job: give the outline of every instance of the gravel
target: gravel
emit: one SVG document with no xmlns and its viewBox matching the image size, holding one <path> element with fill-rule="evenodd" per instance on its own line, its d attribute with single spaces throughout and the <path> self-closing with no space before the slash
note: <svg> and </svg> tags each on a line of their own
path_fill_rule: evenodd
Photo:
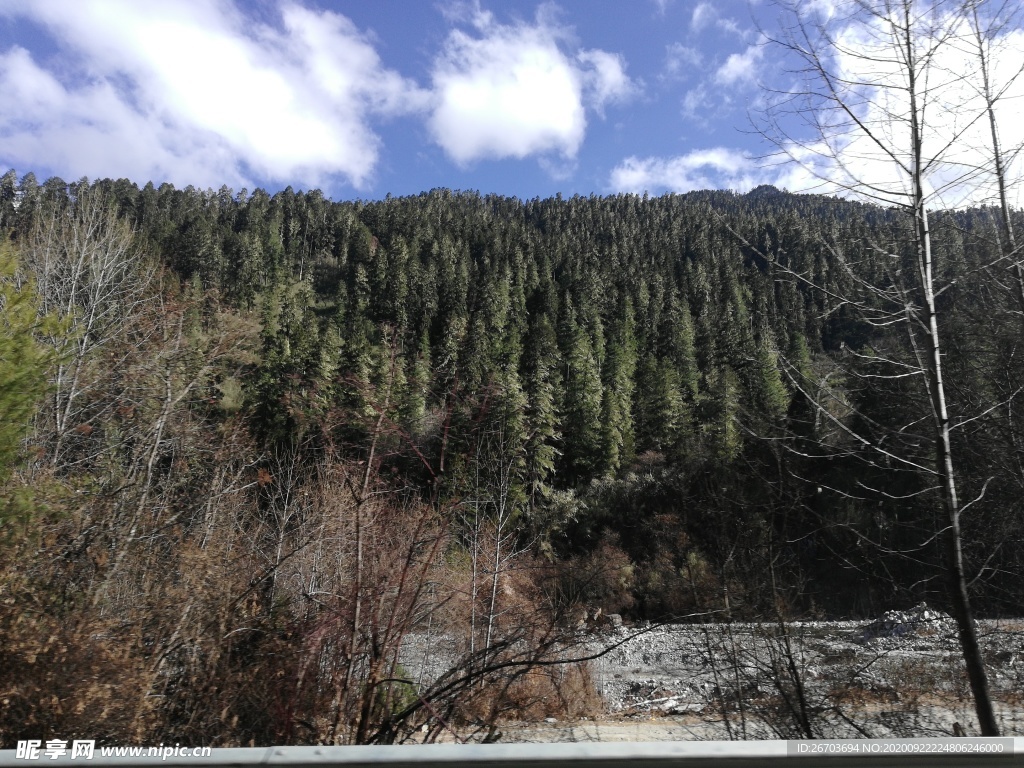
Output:
<svg viewBox="0 0 1024 768">
<path fill-rule="evenodd" d="M 970 733 L 973 711 L 953 620 L 922 604 L 905 610 L 889 611 L 871 622 L 796 622 L 785 625 L 747 623 L 604 628 L 580 632 L 577 656 L 605 652 L 587 664 L 606 710 L 598 721 L 506 725 L 506 740 L 560 740 L 591 739 L 622 740 L 643 732 L 648 739 L 671 738 L 786 738 L 800 736 L 800 724 L 789 705 L 802 695 L 814 727 L 822 735 L 837 737 L 892 737 L 950 735 L 956 722 Z M 1006 733 L 1024 734 L 1024 718 L 1018 701 L 1024 688 L 1024 620 L 979 622 L 979 632 L 996 708 Z M 445 665 L 444 642 L 411 641 L 402 663 L 424 681 Z"/>
</svg>

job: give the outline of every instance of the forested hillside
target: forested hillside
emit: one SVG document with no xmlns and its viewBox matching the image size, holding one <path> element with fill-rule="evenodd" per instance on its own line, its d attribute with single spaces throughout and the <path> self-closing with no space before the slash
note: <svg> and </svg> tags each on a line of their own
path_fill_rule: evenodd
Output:
<svg viewBox="0 0 1024 768">
<path fill-rule="evenodd" d="M 120 181 L 38 182 L 9 173 L 0 180 L 4 318 L 0 347 L 0 474 L 4 549 L 0 633 L 15 662 L 3 676 L 2 733 L 13 739 L 12 722 L 94 728 L 100 709 L 111 739 L 134 733 L 231 743 L 394 739 L 424 712 L 396 660 L 401 637 L 435 623 L 464 627 L 470 673 L 443 698 L 450 719 L 532 707 L 536 691 L 482 688 L 525 637 L 542 658 L 584 607 L 640 619 L 864 616 L 926 600 L 944 606 L 942 526 L 928 433 L 929 396 L 914 368 L 921 351 L 896 318 L 883 322 L 863 284 L 900 289 L 914 221 L 896 210 L 761 187 L 744 196 L 726 192 L 529 200 L 446 190 L 371 202 L 331 202 L 318 193 L 178 189 Z M 947 393 L 963 501 L 964 548 L 977 612 L 1019 616 L 1024 608 L 1024 431 L 1017 415 L 1024 370 L 1020 348 L 1024 299 L 1019 267 L 1000 258 L 997 218 L 977 208 L 932 216 Z M 65 704 L 38 705 L 38 691 L 57 690 Z"/>
</svg>

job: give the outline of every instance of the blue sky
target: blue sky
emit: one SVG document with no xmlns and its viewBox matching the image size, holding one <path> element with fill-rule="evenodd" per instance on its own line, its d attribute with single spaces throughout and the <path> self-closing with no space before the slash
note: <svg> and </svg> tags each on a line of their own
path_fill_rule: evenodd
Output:
<svg viewBox="0 0 1024 768">
<path fill-rule="evenodd" d="M 332 199 L 374 199 L 444 187 L 523 197 L 722 188 L 743 191 L 766 181 L 795 189 L 809 185 L 807 176 L 757 160 L 771 148 L 752 132 L 748 114 L 763 102 L 762 84 L 784 89 L 792 78 L 778 50 L 763 45 L 762 31 L 778 30 L 778 10 L 766 0 L 586 0 L 435 3 L 417 0 L 5 0 L 0 8 L 0 150 L 0 167 L 71 179 L 109 177 L 207 187 L 321 188 Z M 834 0 L 806 0 L 804 11 L 826 17 L 833 12 Z"/>
</svg>

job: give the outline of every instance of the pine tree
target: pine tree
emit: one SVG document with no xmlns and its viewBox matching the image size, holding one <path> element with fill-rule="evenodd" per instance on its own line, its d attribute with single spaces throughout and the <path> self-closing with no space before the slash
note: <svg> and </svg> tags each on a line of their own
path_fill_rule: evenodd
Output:
<svg viewBox="0 0 1024 768">
<path fill-rule="evenodd" d="M 637 447 L 639 451 L 654 451 L 674 458 L 685 446 L 685 441 L 690 432 L 690 409 L 684 398 L 680 375 L 672 360 L 666 358 L 658 359 L 651 355 L 645 355 L 637 367 L 637 386 L 636 415 Z"/>
<path fill-rule="evenodd" d="M 627 297 L 621 304 L 621 308 L 617 318 L 619 323 L 608 346 L 607 358 L 603 370 L 605 376 L 602 409 L 604 466 L 613 471 L 632 460 L 635 453 L 635 443 L 633 423 L 633 403 L 635 387 L 635 374 L 637 363 L 637 341 L 635 335 L 635 319 L 631 301 Z"/>
<path fill-rule="evenodd" d="M 48 387 L 50 370 L 57 357 L 55 349 L 41 340 L 40 336 L 56 337 L 66 330 L 54 315 L 39 317 L 39 301 L 34 282 L 19 274 L 17 258 L 11 244 L 4 239 L 0 241 L 0 537 L 7 532 L 3 530 L 13 520 L 26 514 L 31 508 L 31 498 L 23 493 L 4 488 L 14 468 L 22 458 L 23 442 L 29 432 L 32 417 Z"/>
<path fill-rule="evenodd" d="M 757 401 L 763 412 L 770 420 L 779 420 L 785 416 L 789 406 L 790 396 L 784 383 L 780 369 L 779 356 L 773 335 L 769 329 L 764 328 L 761 333 L 756 352 L 754 371 L 756 379 Z"/>
<path fill-rule="evenodd" d="M 529 506 L 532 512 L 547 499 L 559 454 L 557 446 L 560 441 L 558 406 L 558 395 L 561 388 L 560 357 L 554 328 L 547 314 L 541 310 L 532 315 L 523 356 L 526 409 L 526 475 Z"/>
<path fill-rule="evenodd" d="M 0 178 L 0 233 L 14 226 L 17 207 L 17 175 L 12 168 Z"/>
<path fill-rule="evenodd" d="M 602 387 L 598 362 L 589 331 L 578 321 L 576 311 L 569 297 L 564 300 L 560 332 L 560 344 L 565 367 L 563 415 L 564 454 L 563 461 L 567 482 L 577 483 L 598 475 L 605 469 L 602 435 Z"/>
<path fill-rule="evenodd" d="M 709 436 L 713 454 L 721 460 L 728 462 L 739 456 L 743 446 L 742 432 L 738 422 L 742 397 L 740 378 L 730 366 L 724 366 L 713 371 L 709 378 L 709 399 L 705 413 L 704 429 Z"/>
</svg>

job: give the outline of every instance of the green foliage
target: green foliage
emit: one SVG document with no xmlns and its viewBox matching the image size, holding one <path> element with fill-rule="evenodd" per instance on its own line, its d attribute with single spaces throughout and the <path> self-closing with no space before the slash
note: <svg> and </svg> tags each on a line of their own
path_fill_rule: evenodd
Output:
<svg viewBox="0 0 1024 768">
<path fill-rule="evenodd" d="M 591 336 L 579 321 L 571 301 L 564 302 L 564 314 L 561 321 L 560 344 L 565 365 L 563 416 L 564 453 L 562 458 L 567 478 L 572 483 L 598 474 L 605 468 L 605 457 L 602 448 L 602 403 L 603 389 L 600 377 L 600 371 Z"/>
<path fill-rule="evenodd" d="M 635 319 L 631 304 L 628 300 L 616 319 L 620 324 L 609 345 L 603 372 L 605 377 L 602 410 L 604 452 L 603 463 L 609 470 L 615 471 L 632 461 L 635 453 L 635 442 L 633 420 L 633 405 L 635 386 L 635 373 L 637 362 L 637 342 L 635 336 Z"/>
<path fill-rule="evenodd" d="M 27 490 L 16 491 L 4 487 L 14 469 L 24 459 L 24 443 L 34 415 L 48 387 L 50 371 L 58 356 L 53 347 L 43 341 L 43 337 L 58 337 L 67 329 L 54 315 L 39 316 L 39 301 L 33 279 L 19 271 L 17 256 L 10 243 L 5 239 L 0 241 L 0 528 L 6 527 L 13 519 L 22 515 L 31 507 L 31 497 Z"/>
<path fill-rule="evenodd" d="M 725 462 L 731 462 L 739 456 L 743 446 L 743 436 L 740 418 L 741 391 L 740 378 L 731 367 L 726 366 L 713 372 L 709 377 L 709 400 L 707 404 L 704 428 L 715 456 Z"/>
<path fill-rule="evenodd" d="M 905 337 L 867 324 L 834 297 L 850 290 L 846 262 L 857 258 L 881 276 L 890 265 L 864 243 L 906 240 L 908 223 L 889 211 L 817 196 L 707 192 L 651 198 L 628 195 L 526 201 L 445 190 L 372 202 L 331 202 L 318 192 L 209 191 L 105 181 L 92 184 L 111 202 L 184 289 L 191 356 L 205 355 L 202 338 L 231 315 L 259 323 L 258 359 L 221 364 L 201 384 L 203 406 L 189 412 L 197 431 L 243 424 L 269 456 L 300 445 L 318 457 L 332 452 L 362 462 L 376 439 L 375 461 L 408 493 L 454 509 L 472 486 L 474 461 L 508 468 L 507 478 L 485 477 L 489 499 L 501 494 L 515 507 L 522 540 L 541 540 L 551 556 L 596 546 L 606 528 L 624 547 L 658 529 L 689 535 L 708 520 L 725 520 L 719 541 L 735 541 L 737 530 L 768 530 L 803 547 L 792 558 L 817 579 L 837 581 L 832 551 L 861 564 L 855 537 L 817 532 L 813 517 L 830 511 L 871 540 L 911 544 L 925 510 L 912 500 L 898 504 L 885 495 L 914 491 L 892 468 L 865 465 L 844 426 L 879 435 L 914 409 L 912 380 L 857 377 L 877 370 L 886 352 L 909 353 Z M 994 289 L 984 267 L 999 258 L 988 214 L 965 210 L 934 219 L 942 277 L 957 282 L 942 295 L 952 415 L 967 425 L 954 436 L 970 470 L 965 499 L 985 493 L 968 525 L 1005 534 L 1024 528 L 1024 480 L 1012 460 L 1024 440 L 1015 408 L 1021 370 L 1014 292 Z M 0 178 L 0 217 L 20 240 L 64 196 L 90 185 Z M 591 487 L 664 472 L 675 483 L 655 519 L 636 512 L 607 520 Z M 4 420 L 3 466 L 17 466 L 36 400 L 25 392 L 43 393 L 47 361 L 26 356 L 5 375 L 37 377 L 5 390 L 13 418 Z M 634 583 L 677 589 L 686 563 L 709 589 L 730 553 L 702 543 L 698 559 L 646 563 Z M 130 419 L 96 417 L 96 444 L 134 434 Z M 4 290 L 30 309 L 31 282 L 5 277 Z M 154 451 L 155 466 L 172 466 L 174 450 Z M 7 333 L 26 350 L 36 331 Z M 111 454 L 96 460 L 113 469 L 131 460 Z M 999 555 L 1007 572 L 1024 569 L 1010 554 Z M 828 478 L 821 491 L 793 478 Z M 911 446 L 922 437 L 911 429 L 899 437 Z M 748 541 L 754 549 L 770 538 L 760 533 Z"/>
<path fill-rule="evenodd" d="M 548 498 L 559 452 L 556 447 L 561 437 L 556 407 L 560 384 L 559 360 L 556 336 L 551 323 L 544 313 L 531 319 L 524 357 L 525 379 L 524 392 L 526 399 L 526 471 L 529 506 L 533 513 Z"/>
<path fill-rule="evenodd" d="M 790 402 L 790 395 L 783 381 L 780 369 L 779 354 L 770 333 L 766 330 L 756 348 L 755 370 L 757 389 L 757 397 L 767 416 L 771 419 L 780 420 L 785 416 Z"/>
</svg>

